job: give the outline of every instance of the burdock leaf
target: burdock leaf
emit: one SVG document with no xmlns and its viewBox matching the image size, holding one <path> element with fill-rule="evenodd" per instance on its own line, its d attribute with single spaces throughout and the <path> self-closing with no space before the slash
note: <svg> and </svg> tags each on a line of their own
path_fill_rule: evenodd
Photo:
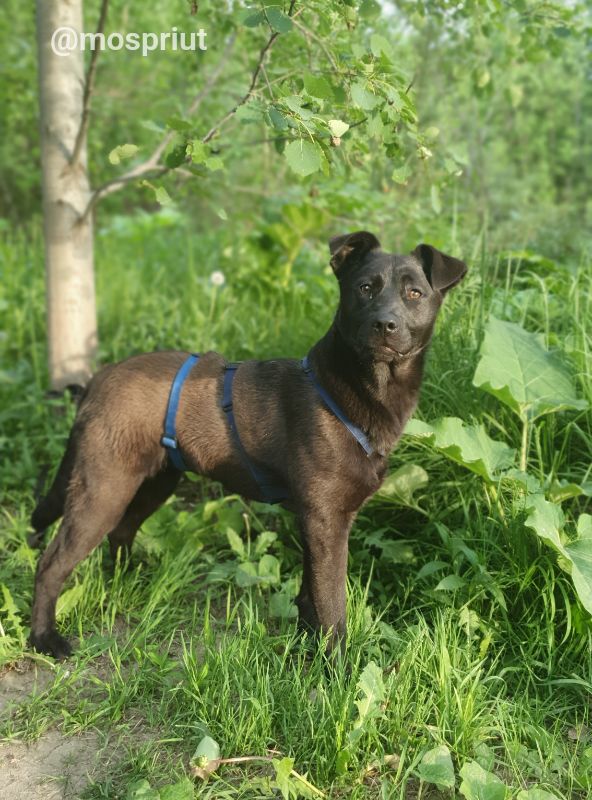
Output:
<svg viewBox="0 0 592 800">
<path fill-rule="evenodd" d="M 487 324 L 480 352 L 481 356 L 473 380 L 474 385 L 492 394 L 523 418 L 533 419 L 544 414 L 565 409 L 584 409 L 588 405 L 586 401 L 578 398 L 570 375 L 565 365 L 565 359 L 559 354 L 550 352 L 545 348 L 540 336 L 523 329 L 520 325 L 491 317 Z"/>
<path fill-rule="evenodd" d="M 453 788 L 455 784 L 455 777 L 453 764 L 449 748 L 445 745 L 441 745 L 426 752 L 423 757 L 418 767 L 417 772 L 422 781 L 435 784 L 440 789 Z"/>
<path fill-rule="evenodd" d="M 514 462 L 515 451 L 503 442 L 499 442 L 490 438 L 483 425 L 467 425 L 461 419 L 454 417 L 444 417 L 430 424 L 417 420 L 411 420 L 405 430 L 406 434 L 426 439 L 438 450 L 457 463 L 461 464 L 490 482 L 496 482 L 501 471 L 512 466 Z"/>
</svg>

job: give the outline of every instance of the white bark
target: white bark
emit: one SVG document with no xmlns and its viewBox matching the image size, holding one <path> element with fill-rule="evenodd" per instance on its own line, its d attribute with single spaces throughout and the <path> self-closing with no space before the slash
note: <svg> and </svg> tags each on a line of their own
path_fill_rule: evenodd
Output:
<svg viewBox="0 0 592 800">
<path fill-rule="evenodd" d="M 43 210 L 44 222 L 49 370 L 52 389 L 61 389 L 70 384 L 85 384 L 91 375 L 97 346 L 97 334 L 94 275 L 92 214 L 80 223 L 80 217 L 91 198 L 87 169 L 86 140 L 82 144 L 78 163 L 71 166 L 70 162 L 83 112 L 84 74 L 83 53 L 76 49 L 66 56 L 56 56 L 51 47 L 51 36 L 56 29 L 66 25 L 79 33 L 82 29 L 82 0 L 37 0 L 37 31 L 41 122 L 41 149 L 43 180 Z"/>
</svg>

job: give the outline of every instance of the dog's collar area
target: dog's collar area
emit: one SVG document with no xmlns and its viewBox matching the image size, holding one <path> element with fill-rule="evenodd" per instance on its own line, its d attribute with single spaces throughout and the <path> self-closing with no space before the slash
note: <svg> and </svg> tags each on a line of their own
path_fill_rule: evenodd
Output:
<svg viewBox="0 0 592 800">
<path fill-rule="evenodd" d="M 225 368 L 221 408 L 226 415 L 233 440 L 243 462 L 260 490 L 265 502 L 273 504 L 289 498 L 288 488 L 277 485 L 269 473 L 257 467 L 250 458 L 243 445 L 236 424 L 233 408 L 233 381 L 241 362 L 229 362 Z M 176 374 L 171 387 L 165 419 L 164 434 L 159 442 L 167 449 L 169 457 L 176 468 L 181 471 L 188 471 L 180 450 L 176 432 L 176 418 L 182 387 L 193 366 L 199 361 L 199 354 L 191 354 L 180 367 Z M 366 434 L 350 420 L 318 380 L 307 356 L 300 361 L 300 366 L 304 374 L 311 383 L 329 410 L 340 420 L 369 456 L 375 452 Z"/>
</svg>

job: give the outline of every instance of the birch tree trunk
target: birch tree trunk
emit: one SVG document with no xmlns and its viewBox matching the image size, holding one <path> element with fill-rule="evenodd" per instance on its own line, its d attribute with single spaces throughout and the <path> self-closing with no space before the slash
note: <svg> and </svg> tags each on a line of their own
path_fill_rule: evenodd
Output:
<svg viewBox="0 0 592 800">
<path fill-rule="evenodd" d="M 56 29 L 66 26 L 81 34 L 83 21 L 82 0 L 37 0 L 37 35 L 40 95 L 41 147 L 43 182 L 43 204 L 50 382 L 53 389 L 61 390 L 68 384 L 85 384 L 91 375 L 97 346 L 97 333 L 94 274 L 92 214 L 81 222 L 80 217 L 91 196 L 87 168 L 86 140 L 82 142 L 75 164 L 71 162 L 83 111 L 83 98 L 85 81 L 83 53 L 77 49 L 64 56 L 55 55 L 51 46 L 51 36 Z"/>
</svg>

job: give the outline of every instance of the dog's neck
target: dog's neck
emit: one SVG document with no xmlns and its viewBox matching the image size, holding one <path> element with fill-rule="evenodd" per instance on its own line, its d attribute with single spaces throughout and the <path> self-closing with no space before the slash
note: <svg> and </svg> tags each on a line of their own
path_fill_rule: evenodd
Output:
<svg viewBox="0 0 592 800">
<path fill-rule="evenodd" d="M 348 344 L 334 323 L 322 339 L 313 346 L 311 353 L 312 364 L 319 380 L 350 419 L 367 433 L 376 451 L 385 455 L 394 447 L 417 403 L 423 370 L 425 348 L 416 354 L 397 362 L 376 361 L 363 357 Z"/>
</svg>

